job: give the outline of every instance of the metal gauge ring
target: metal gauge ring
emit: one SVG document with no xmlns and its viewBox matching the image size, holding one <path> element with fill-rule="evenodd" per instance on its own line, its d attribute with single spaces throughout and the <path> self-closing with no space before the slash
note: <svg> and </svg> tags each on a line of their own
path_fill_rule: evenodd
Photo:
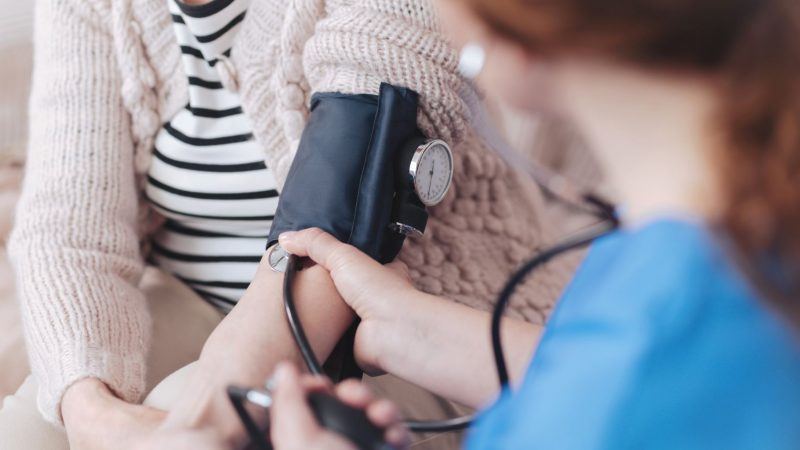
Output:
<svg viewBox="0 0 800 450">
<path fill-rule="evenodd" d="M 441 202 L 447 193 L 452 183 L 453 169 L 453 157 L 452 152 L 448 144 L 442 140 L 434 139 L 425 142 L 417 147 L 410 163 L 409 174 L 415 192 L 424 205 L 433 206 Z"/>
</svg>

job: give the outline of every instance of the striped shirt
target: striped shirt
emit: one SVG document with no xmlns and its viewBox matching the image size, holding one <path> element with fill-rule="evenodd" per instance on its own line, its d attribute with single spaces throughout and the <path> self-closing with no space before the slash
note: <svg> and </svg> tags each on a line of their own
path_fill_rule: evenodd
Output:
<svg viewBox="0 0 800 450">
<path fill-rule="evenodd" d="M 245 15 L 249 0 L 217 0 L 201 5 L 188 5 L 176 0 L 168 0 L 178 43 L 182 51 L 182 67 L 189 81 L 189 104 L 163 126 L 156 139 L 153 159 L 145 192 L 153 207 L 168 220 L 154 236 L 152 258 L 154 263 L 181 279 L 215 306 L 227 311 L 236 303 L 255 275 L 278 201 L 275 178 L 264 162 L 264 153 L 254 140 L 250 125 L 242 110 L 239 96 L 223 87 L 216 68 L 219 56 L 229 54 L 235 36 Z"/>
</svg>

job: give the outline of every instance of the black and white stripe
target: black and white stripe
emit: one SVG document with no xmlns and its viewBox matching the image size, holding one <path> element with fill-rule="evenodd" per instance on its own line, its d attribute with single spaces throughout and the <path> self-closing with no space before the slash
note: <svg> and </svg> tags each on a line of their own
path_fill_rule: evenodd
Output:
<svg viewBox="0 0 800 450">
<path fill-rule="evenodd" d="M 146 194 L 154 208 L 167 218 L 165 225 L 154 235 L 152 261 L 183 280 L 214 305 L 227 310 L 236 303 L 254 276 L 277 205 L 278 195 L 273 174 L 264 164 L 264 154 L 253 139 L 252 130 L 242 110 L 239 95 L 225 89 L 216 68 L 221 55 L 229 56 L 234 37 L 245 16 L 248 0 L 217 0 L 201 5 L 188 5 L 176 0 L 168 0 L 173 24 L 182 55 L 182 64 L 189 84 L 189 104 L 164 125 L 155 142 L 154 157 L 147 178 Z"/>
</svg>

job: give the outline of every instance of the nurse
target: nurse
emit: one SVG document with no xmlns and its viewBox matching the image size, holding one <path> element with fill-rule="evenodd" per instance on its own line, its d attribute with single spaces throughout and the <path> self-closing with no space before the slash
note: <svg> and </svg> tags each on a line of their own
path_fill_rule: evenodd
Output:
<svg viewBox="0 0 800 450">
<path fill-rule="evenodd" d="M 596 241 L 544 330 L 512 319 L 504 321 L 504 341 L 513 388 L 499 392 L 491 355 L 488 314 L 415 290 L 400 266 L 385 267 L 316 229 L 282 235 L 281 244 L 292 253 L 308 256 L 329 271 L 340 294 L 362 319 L 355 348 L 361 365 L 375 372 L 390 372 L 466 405 L 484 408 L 465 445 L 470 449 L 505 448 L 580 449 L 658 448 L 790 449 L 800 446 L 800 320 L 800 94 L 800 3 L 792 0 L 631 0 L 624 2 L 589 0 L 438 0 L 454 43 L 469 46 L 480 84 L 490 97 L 502 98 L 526 110 L 548 110 L 573 120 L 583 131 L 604 168 L 622 208 L 622 229 Z M 278 369 L 272 435 L 277 448 L 347 448 L 347 444 L 316 425 L 303 400 L 305 389 L 314 384 L 289 365 Z M 394 424 L 390 406 L 345 392 L 348 401 L 368 406 L 368 414 L 384 426 Z M 391 425 L 391 442 L 402 447 L 402 428 Z"/>
</svg>

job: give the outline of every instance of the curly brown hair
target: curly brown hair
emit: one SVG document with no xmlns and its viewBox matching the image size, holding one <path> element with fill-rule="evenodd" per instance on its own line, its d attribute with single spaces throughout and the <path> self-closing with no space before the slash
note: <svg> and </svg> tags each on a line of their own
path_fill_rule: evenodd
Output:
<svg viewBox="0 0 800 450">
<path fill-rule="evenodd" d="M 544 57 L 567 52 L 588 52 L 624 62 L 657 69 L 680 70 L 710 74 L 720 81 L 718 124 L 725 137 L 718 159 L 725 198 L 724 213 L 719 227 L 732 243 L 737 258 L 758 287 L 783 310 L 798 319 L 800 284 L 800 37 L 800 2 L 792 0 L 464 0 L 492 29 Z"/>
</svg>

